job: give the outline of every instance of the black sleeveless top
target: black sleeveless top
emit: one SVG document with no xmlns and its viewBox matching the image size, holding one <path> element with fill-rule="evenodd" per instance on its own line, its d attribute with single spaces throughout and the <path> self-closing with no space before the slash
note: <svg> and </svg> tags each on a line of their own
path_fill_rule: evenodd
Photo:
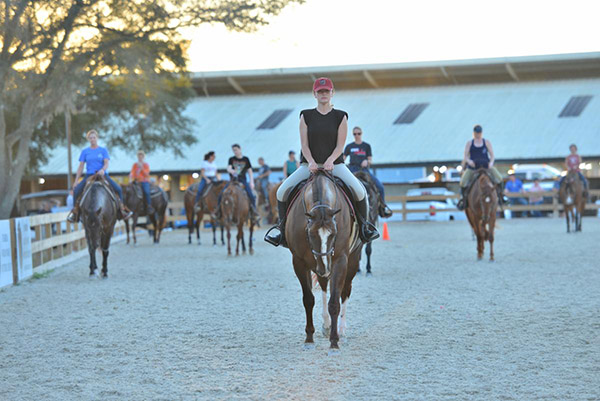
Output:
<svg viewBox="0 0 600 401">
<path fill-rule="evenodd" d="M 475 169 L 482 168 L 488 168 L 490 158 L 489 155 L 485 139 L 483 139 L 483 144 L 480 148 L 474 145 L 474 140 L 472 140 L 470 148 L 470 158 L 475 164 Z M 473 170 L 473 167 L 469 166 L 467 167 Z"/>
<path fill-rule="evenodd" d="M 315 109 L 302 110 L 300 114 L 304 116 L 304 120 L 308 128 L 307 132 L 308 140 L 308 145 L 311 152 L 312 156 L 316 163 L 323 164 L 332 153 L 337 145 L 338 133 L 338 129 L 344 117 L 348 118 L 348 114 L 344 111 L 335 109 L 324 115 Z M 344 161 L 342 153 L 334 162 L 334 164 L 342 164 Z M 303 155 L 301 155 L 301 163 L 308 163 Z"/>
</svg>

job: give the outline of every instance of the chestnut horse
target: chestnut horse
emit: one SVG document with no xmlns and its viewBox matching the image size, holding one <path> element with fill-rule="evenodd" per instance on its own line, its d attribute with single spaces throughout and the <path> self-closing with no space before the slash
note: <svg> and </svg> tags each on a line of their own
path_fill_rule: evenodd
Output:
<svg viewBox="0 0 600 401">
<path fill-rule="evenodd" d="M 498 199 L 494 183 L 488 174 L 486 169 L 480 169 L 475 172 L 473 179 L 474 181 L 468 195 L 468 205 L 465 212 L 469 222 L 477 238 L 477 259 L 482 260 L 484 253 L 484 242 L 489 240 L 490 246 L 490 261 L 494 261 L 494 252 L 493 248 L 495 223 L 498 204 Z"/>
<path fill-rule="evenodd" d="M 107 278 L 107 261 L 109 254 L 110 241 L 113 234 L 115 224 L 117 220 L 117 214 L 118 206 L 116 195 L 108 183 L 100 175 L 95 175 L 88 179 L 80 200 L 81 221 L 84 225 L 86 238 L 90 257 L 90 278 L 98 277 L 96 258 L 95 254 L 97 249 L 101 250 L 103 255 L 102 270 L 102 278 Z"/>
<path fill-rule="evenodd" d="M 275 224 L 278 220 L 278 215 L 277 198 L 276 194 L 283 181 L 282 181 L 270 187 L 269 192 L 269 213 L 267 217 L 268 224 Z"/>
<path fill-rule="evenodd" d="M 163 189 L 155 185 L 151 185 L 151 203 L 156 213 L 149 215 L 147 213 L 146 201 L 141 188 L 140 184 L 132 183 L 123 187 L 124 204 L 133 212 L 132 217 L 132 233 L 134 245 L 137 243 L 136 230 L 138 217 L 148 216 L 151 221 L 153 228 L 153 243 L 159 244 L 161 233 L 165 226 L 166 220 L 166 211 L 168 203 L 168 197 Z M 130 244 L 129 227 L 129 219 L 125 219 L 125 224 L 127 236 L 127 244 Z M 137 189 L 133 185 L 138 185 Z"/>
<path fill-rule="evenodd" d="M 570 233 L 570 221 L 574 223 L 576 232 L 581 231 L 581 220 L 585 207 L 586 200 L 584 196 L 584 185 L 577 172 L 573 171 L 570 171 L 565 178 L 559 190 L 559 197 L 561 202 L 564 206 L 565 215 L 567 227 L 567 233 Z"/>
<path fill-rule="evenodd" d="M 239 246 L 241 241 L 242 247 L 242 251 L 245 255 L 246 249 L 243 233 L 244 223 L 249 222 L 249 252 L 251 256 L 253 252 L 252 236 L 254 227 L 253 219 L 249 219 L 250 213 L 250 202 L 242 184 L 234 180 L 227 185 L 223 192 L 221 202 L 221 211 L 222 221 L 227 233 L 227 242 L 228 256 L 232 254 L 230 242 L 231 236 L 230 230 L 233 224 L 238 227 L 236 250 L 236 256 L 239 256 Z"/>
<path fill-rule="evenodd" d="M 379 211 L 383 206 L 381 201 L 381 197 L 369 173 L 364 171 L 359 170 L 353 174 L 362 182 L 366 189 L 369 203 L 369 208 L 368 221 L 376 227 L 378 223 Z M 366 273 L 367 277 L 372 275 L 371 268 L 372 243 L 367 243 L 365 247 L 365 252 L 367 256 Z"/>
<path fill-rule="evenodd" d="M 333 351 L 338 349 L 339 336 L 345 334 L 347 301 L 351 293 L 352 281 L 358 270 L 361 250 L 360 241 L 358 237 L 358 228 L 352 214 L 352 210 L 346 199 L 344 194 L 331 175 L 323 170 L 319 170 L 311 176 L 289 208 L 285 233 L 289 247 L 293 257 L 293 268 L 302 288 L 304 308 L 306 313 L 305 344 L 310 347 L 314 342 L 314 329 L 312 313 L 315 301 L 312 291 L 311 271 L 315 272 L 322 291 L 323 303 L 323 328 L 325 332 L 329 330 L 330 347 Z M 330 284 L 330 298 L 326 310 L 328 281 Z"/>
<path fill-rule="evenodd" d="M 226 183 L 225 181 L 217 181 L 209 185 L 200 201 L 201 210 L 195 214 L 195 199 L 199 183 L 195 183 L 188 187 L 184 195 L 184 205 L 186 214 L 188 229 L 188 243 L 192 244 L 192 234 L 196 228 L 197 244 L 201 245 L 200 232 L 200 227 L 204 214 L 208 214 L 210 217 L 213 235 L 213 245 L 216 245 L 216 234 L 217 222 L 214 216 L 217 207 L 219 195 Z M 221 244 L 225 245 L 224 236 L 224 230 L 221 224 Z M 194 216 L 197 219 L 194 221 Z"/>
</svg>

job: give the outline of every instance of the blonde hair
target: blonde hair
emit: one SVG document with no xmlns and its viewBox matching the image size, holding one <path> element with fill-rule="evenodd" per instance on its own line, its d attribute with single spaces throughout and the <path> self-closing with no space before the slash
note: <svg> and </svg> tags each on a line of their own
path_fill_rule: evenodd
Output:
<svg viewBox="0 0 600 401">
<path fill-rule="evenodd" d="M 90 140 L 89 139 L 89 136 L 93 134 L 95 134 L 97 138 L 99 138 L 99 134 L 98 133 L 95 129 L 93 129 L 89 130 L 86 134 L 86 139 Z"/>
<path fill-rule="evenodd" d="M 145 156 L 145 152 L 142 150 L 138 150 L 136 154 L 137 155 L 143 154 L 141 155 Z"/>
</svg>

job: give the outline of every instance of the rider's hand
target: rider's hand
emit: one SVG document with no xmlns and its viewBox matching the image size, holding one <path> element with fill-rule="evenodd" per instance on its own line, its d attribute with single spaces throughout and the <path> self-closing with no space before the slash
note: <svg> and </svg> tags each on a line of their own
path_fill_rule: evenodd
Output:
<svg viewBox="0 0 600 401">
<path fill-rule="evenodd" d="M 368 160 L 363 160 L 361 164 L 362 169 L 363 168 L 367 168 L 368 166 Z"/>
<path fill-rule="evenodd" d="M 254 182 L 250 182 L 249 187 L 250 185 L 251 190 L 254 190 L 255 189 L 255 185 Z"/>
<path fill-rule="evenodd" d="M 493 168 L 493 164 L 494 166 L 493 162 L 490 162 L 488 165 L 488 167 L 489 169 Z"/>
<path fill-rule="evenodd" d="M 471 160 L 467 160 L 467 164 L 472 167 L 474 168 L 475 167 L 475 163 Z"/>
<path fill-rule="evenodd" d="M 105 171 L 102 169 L 101 168 L 98 172 L 98 173 L 100 176 L 104 176 L 105 175 Z"/>
<path fill-rule="evenodd" d="M 324 164 L 323 167 L 325 170 L 329 171 L 333 170 L 334 166 L 334 163 L 328 159 Z"/>
<path fill-rule="evenodd" d="M 309 170 L 311 173 L 315 173 L 318 169 L 318 165 L 314 161 L 310 161 L 308 165 Z"/>
</svg>

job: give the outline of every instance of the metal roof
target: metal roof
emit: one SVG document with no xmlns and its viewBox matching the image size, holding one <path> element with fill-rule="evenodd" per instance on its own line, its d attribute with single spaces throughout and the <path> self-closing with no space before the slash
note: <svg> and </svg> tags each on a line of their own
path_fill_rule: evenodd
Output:
<svg viewBox="0 0 600 401">
<path fill-rule="evenodd" d="M 486 138 L 492 141 L 497 159 L 512 160 L 557 160 L 565 157 L 570 143 L 576 143 L 583 157 L 600 158 L 600 78 L 559 81 L 403 88 L 337 91 L 333 101 L 335 107 L 349 112 L 349 128 L 358 125 L 363 128 L 365 141 L 372 144 L 375 164 L 421 164 L 460 161 L 466 141 L 471 138 L 473 125 L 482 124 Z M 218 168 L 224 168 L 231 153 L 231 144 L 238 142 L 254 164 L 260 155 L 273 167 L 281 167 L 290 149 L 299 151 L 298 117 L 301 110 L 315 107 L 315 101 L 310 92 L 262 95 L 247 95 L 200 97 L 191 102 L 185 113 L 197 121 L 195 134 L 198 139 L 196 144 L 182 150 L 187 158 L 175 158 L 170 151 L 159 151 L 146 156 L 154 172 L 197 171 L 205 153 L 210 150 L 216 151 Z M 572 96 L 592 95 L 591 99 L 579 117 L 559 118 L 559 115 Z M 49 163 L 40 170 L 44 174 L 66 174 L 66 148 L 55 149 Z M 135 159 L 135 154 L 127 154 L 119 150 L 111 150 L 110 172 L 128 172 Z M 412 124 L 393 124 L 400 114 L 412 103 L 429 103 Z M 291 113 L 273 129 L 257 129 L 262 122 L 277 109 L 293 109 Z M 74 169 L 80 150 L 73 149 Z M 348 142 L 353 140 L 349 133 Z"/>
<path fill-rule="evenodd" d="M 307 92 L 316 78 L 322 76 L 330 77 L 338 90 L 401 87 L 459 85 L 468 85 L 486 83 L 517 82 L 590 78 L 600 78 L 600 52 L 532 56 L 422 62 L 312 67 L 230 71 L 202 72 L 192 74 L 192 82 L 199 96 L 242 94 Z"/>
</svg>

